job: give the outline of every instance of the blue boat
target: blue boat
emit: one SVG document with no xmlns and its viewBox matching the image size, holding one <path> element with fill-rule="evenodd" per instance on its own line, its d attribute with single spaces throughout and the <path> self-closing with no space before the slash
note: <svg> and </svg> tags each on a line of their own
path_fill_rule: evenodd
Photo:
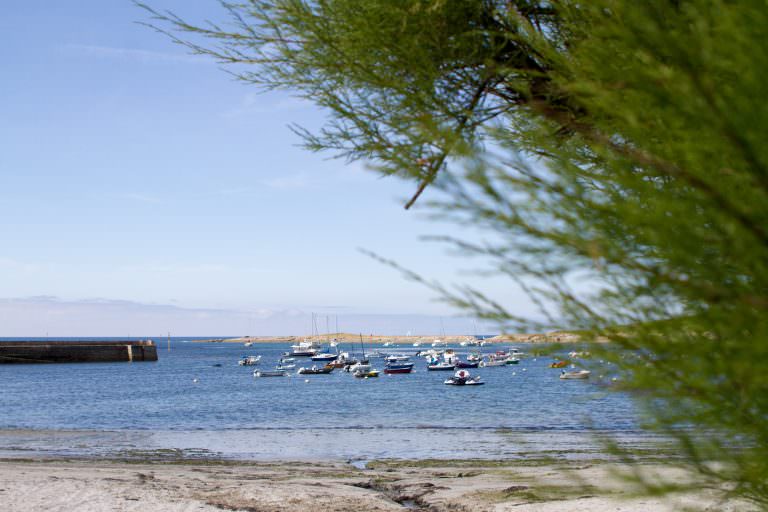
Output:
<svg viewBox="0 0 768 512">
<path fill-rule="evenodd" d="M 411 373 L 413 369 L 414 363 L 388 363 L 383 371 L 388 374 Z"/>
</svg>

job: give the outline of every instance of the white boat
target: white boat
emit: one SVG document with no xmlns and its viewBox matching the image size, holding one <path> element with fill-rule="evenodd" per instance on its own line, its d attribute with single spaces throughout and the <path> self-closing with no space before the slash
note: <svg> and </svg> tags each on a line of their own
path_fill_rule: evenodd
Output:
<svg viewBox="0 0 768 512">
<path fill-rule="evenodd" d="M 393 346 L 393 343 L 392 343 L 388 341 L 383 344 L 383 347 L 389 347 Z"/>
<path fill-rule="evenodd" d="M 403 354 L 392 354 L 386 357 L 386 362 L 403 362 L 411 360 L 409 359 L 411 358 L 407 355 Z"/>
<path fill-rule="evenodd" d="M 439 339 L 435 339 L 431 345 L 433 347 L 447 347 L 447 343 L 446 342 Z"/>
<path fill-rule="evenodd" d="M 246 341 L 244 344 L 245 347 L 249 347 L 253 345 L 253 342 L 251 341 Z"/>
<path fill-rule="evenodd" d="M 439 362 L 434 364 L 428 364 L 427 369 L 429 371 L 449 371 L 455 369 L 455 364 L 450 363 L 446 362 Z"/>
<path fill-rule="evenodd" d="M 502 357 L 489 356 L 486 361 L 481 361 L 479 364 L 480 367 L 492 367 L 505 366 L 507 362 L 507 357 L 501 358 Z"/>
<path fill-rule="evenodd" d="M 313 341 L 305 340 L 298 343 L 300 344 L 290 346 L 292 350 L 290 355 L 296 357 L 308 357 L 316 354 L 321 350 L 321 346 L 319 342 Z"/>
<path fill-rule="evenodd" d="M 466 358 L 468 362 L 477 362 L 482 361 L 482 356 L 479 352 L 474 352 L 469 354 Z"/>
<path fill-rule="evenodd" d="M 347 371 L 353 373 L 358 373 L 356 372 L 365 373 L 371 371 L 371 365 L 366 363 L 356 363 L 347 367 Z"/>
<path fill-rule="evenodd" d="M 417 341 L 412 344 L 413 347 L 419 347 L 421 346 L 421 342 L 419 342 Z"/>
<path fill-rule="evenodd" d="M 290 364 L 279 364 L 276 366 L 276 370 L 288 370 L 295 369 L 296 365 L 292 363 L 288 363 Z"/>
<path fill-rule="evenodd" d="M 580 370 L 576 371 L 572 371 L 568 372 L 564 371 L 560 374 L 560 379 L 585 379 L 589 378 L 591 372 L 587 370 Z"/>
<path fill-rule="evenodd" d="M 460 386 L 465 385 L 480 385 L 484 384 L 481 380 L 479 376 L 471 377 L 469 371 L 463 369 L 456 372 L 454 376 L 444 381 L 444 384 L 449 385 L 456 385 Z"/>
<path fill-rule="evenodd" d="M 238 365 L 242 366 L 246 366 L 257 365 L 261 359 L 261 356 L 248 355 L 248 356 L 244 355 L 238 362 Z"/>
</svg>

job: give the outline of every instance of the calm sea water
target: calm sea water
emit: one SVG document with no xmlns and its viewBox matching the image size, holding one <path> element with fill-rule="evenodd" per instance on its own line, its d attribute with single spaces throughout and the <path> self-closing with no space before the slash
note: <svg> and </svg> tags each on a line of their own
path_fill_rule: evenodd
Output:
<svg viewBox="0 0 768 512">
<path fill-rule="evenodd" d="M 519 365 L 469 370 L 485 380 L 485 386 L 457 387 L 442 384 L 451 372 L 427 372 L 424 360 L 416 357 L 415 373 L 360 380 L 337 369 L 331 375 L 253 378 L 253 367 L 238 367 L 237 360 L 245 354 L 263 355 L 259 368 L 272 369 L 287 344 L 262 344 L 249 347 L 227 343 L 195 343 L 175 338 L 168 353 L 164 341 L 159 344 L 159 362 L 40 365 L 0 365 L 0 451 L 80 454 L 175 448 L 226 457 L 263 458 L 484 457 L 510 456 L 530 451 L 568 449 L 583 432 L 596 431 L 627 437 L 642 437 L 637 428 L 635 409 L 629 397 L 591 381 L 560 381 L 559 370 L 547 368 L 552 359 L 528 355 Z M 413 353 L 412 347 L 384 349 L 376 345 L 365 348 Z M 372 359 L 373 367 L 384 368 L 382 359 Z M 297 359 L 297 364 L 312 363 L 307 359 Z M 501 347 L 483 347 L 487 353 Z M 520 346 L 529 353 L 534 347 Z"/>
</svg>

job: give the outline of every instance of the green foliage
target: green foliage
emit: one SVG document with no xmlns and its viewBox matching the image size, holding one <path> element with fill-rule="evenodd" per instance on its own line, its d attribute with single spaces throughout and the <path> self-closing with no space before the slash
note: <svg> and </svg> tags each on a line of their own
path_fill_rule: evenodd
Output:
<svg viewBox="0 0 768 512">
<path fill-rule="evenodd" d="M 489 268 L 525 287 L 548 321 L 613 341 L 591 349 L 620 369 L 624 388 L 632 390 L 651 415 L 651 426 L 675 436 L 688 461 L 714 480 L 735 482 L 734 493 L 768 506 L 768 147 L 764 144 L 767 128 L 768 11 L 763 1 L 658 0 L 541 1 L 254 0 L 245 4 L 224 4 L 234 24 L 227 28 L 194 26 L 170 14 L 154 13 L 159 24 L 186 32 L 179 42 L 234 66 L 240 79 L 268 88 L 285 88 L 326 108 L 332 118 L 319 134 L 302 133 L 309 148 L 374 163 L 383 172 L 415 179 L 419 184 L 414 199 L 431 183 L 445 199 L 428 204 L 439 214 L 489 230 L 494 241 L 482 244 L 444 238 L 465 253 L 483 258 Z M 474 289 L 452 291 L 436 286 L 450 302 L 513 328 L 536 327 Z M 197 36 L 214 40 L 214 48 L 194 41 Z"/>
</svg>

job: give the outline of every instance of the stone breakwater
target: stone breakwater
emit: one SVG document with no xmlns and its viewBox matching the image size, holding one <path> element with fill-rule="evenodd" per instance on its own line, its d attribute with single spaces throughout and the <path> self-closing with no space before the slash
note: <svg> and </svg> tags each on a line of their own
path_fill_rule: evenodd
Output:
<svg viewBox="0 0 768 512">
<path fill-rule="evenodd" d="M 155 342 L 148 341 L 56 341 L 44 342 L 26 341 L 0 342 L 0 364 L 59 363 L 90 362 L 109 362 L 158 361 L 157 352 Z"/>
</svg>

